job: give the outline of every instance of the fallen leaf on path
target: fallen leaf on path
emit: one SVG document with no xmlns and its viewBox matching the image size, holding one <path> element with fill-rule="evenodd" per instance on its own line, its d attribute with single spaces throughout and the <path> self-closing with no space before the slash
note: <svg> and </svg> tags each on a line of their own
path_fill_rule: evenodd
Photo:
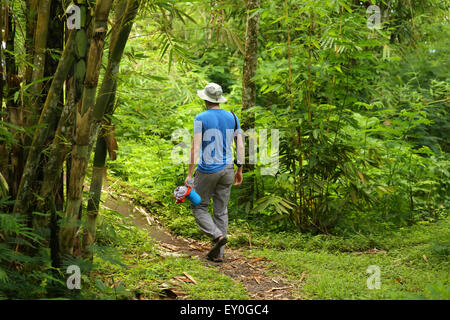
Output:
<svg viewBox="0 0 450 320">
<path fill-rule="evenodd" d="M 231 257 L 227 258 L 228 263 L 229 262 L 232 262 L 238 260 L 238 258 L 234 257 Z"/>
<path fill-rule="evenodd" d="M 254 279 L 258 284 L 259 286 L 260 284 L 260 280 L 256 277 L 254 277 Z"/>
<path fill-rule="evenodd" d="M 187 273 L 185 272 L 182 273 L 192 282 L 192 283 L 197 284 L 196 280 L 191 276 Z"/>
<path fill-rule="evenodd" d="M 384 250 L 380 250 L 376 248 L 372 248 L 374 249 L 370 249 L 364 252 L 358 251 L 354 251 L 352 252 L 358 255 L 369 254 L 374 254 L 381 253 L 385 254 L 388 252 Z"/>
<path fill-rule="evenodd" d="M 255 263 L 261 261 L 265 259 L 265 257 L 258 257 L 253 259 L 248 263 Z"/>
<path fill-rule="evenodd" d="M 172 252 L 160 252 L 159 254 L 164 257 L 168 257 L 169 256 L 177 258 L 183 257 L 183 255 L 178 253 Z"/>
<path fill-rule="evenodd" d="M 384 250 L 380 250 L 376 248 L 372 249 L 370 249 L 365 252 L 369 254 L 382 253 L 386 253 L 388 252 Z"/>
<path fill-rule="evenodd" d="M 178 251 L 179 249 L 179 248 L 173 245 L 168 244 L 166 243 L 162 243 L 161 241 L 160 245 L 163 247 L 173 251 Z"/>
<path fill-rule="evenodd" d="M 173 279 L 178 281 L 184 283 L 190 280 L 186 277 L 182 276 L 176 276 L 174 277 L 173 278 Z"/>
<path fill-rule="evenodd" d="M 189 247 L 195 250 L 201 251 L 205 251 L 205 249 L 194 244 L 189 244 Z"/>
<path fill-rule="evenodd" d="M 181 291 L 173 290 L 172 290 L 173 293 L 180 297 L 184 296 L 187 294 Z"/>
</svg>

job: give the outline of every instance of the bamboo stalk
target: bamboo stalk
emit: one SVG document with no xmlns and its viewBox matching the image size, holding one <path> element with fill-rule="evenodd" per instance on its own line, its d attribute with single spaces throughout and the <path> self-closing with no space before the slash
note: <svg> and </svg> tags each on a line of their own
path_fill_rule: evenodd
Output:
<svg viewBox="0 0 450 320">
<path fill-rule="evenodd" d="M 33 64 L 37 67 L 32 70 L 32 82 L 33 84 L 30 89 L 32 95 L 31 114 L 29 118 L 29 123 L 26 125 L 33 125 L 37 122 L 40 111 L 40 105 L 43 83 L 39 80 L 44 77 L 46 57 L 47 41 L 49 30 L 49 24 L 51 0 L 38 0 L 37 8 L 38 12 L 34 40 L 34 55 Z"/>
<path fill-rule="evenodd" d="M 4 55 L 5 66 L 6 90 L 5 104 L 6 108 L 6 113 L 5 120 L 10 123 L 18 127 L 23 125 L 22 116 L 22 111 L 19 104 L 14 98 L 15 94 L 20 90 L 20 84 L 21 80 L 18 74 L 18 70 L 16 62 L 16 57 L 13 53 L 16 47 L 15 34 L 16 36 L 16 24 L 11 6 L 7 3 L 5 7 L 4 18 L 5 37 L 4 41 L 6 45 L 7 50 Z M 9 195 L 13 198 L 17 195 L 20 179 L 22 175 L 24 162 L 23 161 L 23 149 L 21 145 L 22 134 L 12 127 L 8 130 L 17 142 L 13 144 L 8 148 L 6 155 L 10 159 L 6 158 L 7 168 L 5 177 L 9 185 Z"/>
<path fill-rule="evenodd" d="M 86 19 L 82 19 L 81 29 L 75 31 L 75 56 L 78 60 L 74 66 L 74 81 L 70 82 L 70 86 L 68 100 L 63 109 L 53 141 L 49 148 L 49 153 L 48 162 L 44 171 L 44 175 L 43 182 L 40 189 L 40 195 L 43 200 L 39 202 L 38 209 L 45 213 L 46 209 L 51 207 L 49 202 L 53 200 L 49 199 L 56 191 L 56 187 L 54 179 L 62 169 L 65 158 L 70 149 L 67 143 L 71 138 L 75 112 L 81 96 L 85 74 L 85 61 L 87 52 L 88 40 L 86 36 L 86 29 L 91 16 L 87 16 Z M 84 5 L 80 4 L 84 12 Z"/>
<path fill-rule="evenodd" d="M 26 31 L 25 48 L 27 56 L 27 60 L 30 64 L 26 67 L 25 76 L 25 80 L 26 84 L 32 83 L 33 66 L 32 68 L 31 62 L 33 61 L 33 53 L 34 47 L 33 49 L 35 31 L 36 27 L 36 22 L 37 8 L 38 0 L 33 0 L 29 1 L 26 1 Z"/>
<path fill-rule="evenodd" d="M 115 97 L 117 82 L 116 77 L 119 70 L 119 66 L 132 26 L 132 22 L 136 16 L 140 2 L 136 0 L 129 0 L 121 2 L 116 18 L 116 27 L 111 37 L 111 44 L 108 64 L 99 94 L 96 101 L 96 105 L 93 113 L 94 119 L 94 132 L 96 132 L 106 111 L 108 114 L 112 114 Z M 99 207 L 104 174 L 106 170 L 105 165 L 107 148 L 105 138 L 102 133 L 97 139 L 92 178 L 90 189 L 90 197 L 88 203 L 86 218 L 86 228 L 83 239 L 83 247 L 82 251 L 84 256 L 92 257 L 91 253 L 86 248 L 95 242 L 95 236 L 96 224 Z M 126 9 L 122 6 L 127 3 Z"/>
<path fill-rule="evenodd" d="M 61 115 L 61 110 L 58 110 L 59 94 L 63 87 L 64 82 L 74 62 L 74 42 L 75 32 L 71 32 L 62 56 L 60 60 L 47 96 L 38 124 L 39 125 L 35 132 L 32 143 L 30 147 L 22 178 L 19 187 L 18 195 L 14 207 L 14 212 L 18 214 L 27 214 L 33 201 L 33 192 L 32 185 L 36 178 L 37 171 L 41 154 L 49 137 L 52 133 L 48 124 L 52 123 Z"/>
<path fill-rule="evenodd" d="M 60 237 L 60 248 L 62 254 L 72 254 L 76 227 L 78 224 L 78 215 L 82 201 L 82 189 L 88 161 L 89 157 L 89 145 L 92 139 L 93 127 L 93 120 L 92 115 L 94 107 L 97 87 L 104 46 L 104 41 L 107 31 L 107 22 L 113 0 L 99 0 L 96 7 L 93 34 L 89 50 L 88 59 L 81 106 L 81 110 L 77 110 L 76 119 L 76 124 L 75 143 L 72 153 L 72 164 L 69 183 L 69 192 L 67 196 L 67 204 L 65 214 L 65 221 L 61 228 Z"/>
</svg>

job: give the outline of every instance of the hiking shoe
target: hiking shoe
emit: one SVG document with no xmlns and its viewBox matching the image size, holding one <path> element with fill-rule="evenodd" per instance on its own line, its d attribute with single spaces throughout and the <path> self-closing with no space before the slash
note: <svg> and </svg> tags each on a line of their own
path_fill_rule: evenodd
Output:
<svg viewBox="0 0 450 320">
<path fill-rule="evenodd" d="M 208 253 L 206 257 L 208 258 L 206 259 L 213 261 L 218 258 L 218 256 L 220 252 L 220 248 L 227 243 L 227 239 L 226 237 L 222 237 L 222 239 L 218 240 L 217 239 L 214 241 L 215 243 L 214 245 Z"/>
</svg>

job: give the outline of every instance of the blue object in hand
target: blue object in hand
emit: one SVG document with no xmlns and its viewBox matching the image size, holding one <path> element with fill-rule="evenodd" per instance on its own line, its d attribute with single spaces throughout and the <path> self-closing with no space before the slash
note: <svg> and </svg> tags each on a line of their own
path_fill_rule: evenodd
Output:
<svg viewBox="0 0 450 320">
<path fill-rule="evenodd" d="M 201 198 L 199 194 L 197 193 L 196 193 L 192 188 L 190 192 L 186 198 L 195 206 L 199 205 L 201 202 Z"/>
</svg>

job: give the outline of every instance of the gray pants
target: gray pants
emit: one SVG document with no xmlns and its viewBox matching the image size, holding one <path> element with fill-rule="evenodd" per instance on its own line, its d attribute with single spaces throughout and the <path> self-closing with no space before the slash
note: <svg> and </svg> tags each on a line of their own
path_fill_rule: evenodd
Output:
<svg viewBox="0 0 450 320">
<path fill-rule="evenodd" d="M 198 206 L 191 205 L 195 219 L 201 231 L 205 233 L 212 240 L 216 239 L 221 236 L 226 236 L 228 229 L 228 211 L 227 206 L 229 201 L 231 188 L 234 181 L 234 168 L 233 164 L 230 164 L 219 172 L 209 174 L 196 171 L 194 177 L 194 190 L 201 196 L 202 200 Z M 213 200 L 213 217 L 207 212 L 211 197 Z M 219 257 L 223 257 L 225 246 L 222 246 L 220 250 Z"/>
</svg>

